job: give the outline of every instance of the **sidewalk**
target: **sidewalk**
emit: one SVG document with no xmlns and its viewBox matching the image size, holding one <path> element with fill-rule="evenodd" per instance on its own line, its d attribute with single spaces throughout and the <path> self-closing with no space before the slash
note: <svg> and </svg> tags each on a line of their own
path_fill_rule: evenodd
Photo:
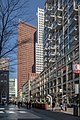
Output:
<svg viewBox="0 0 80 120">
<path fill-rule="evenodd" d="M 60 107 L 56 107 L 55 106 L 54 111 L 59 112 L 61 112 L 73 115 L 73 108 L 67 108 L 66 112 L 65 110 L 61 110 Z M 48 108 L 48 110 L 52 110 L 52 108 Z"/>
<path fill-rule="evenodd" d="M 32 111 L 36 113 L 34 114 L 36 114 L 41 117 L 42 117 L 43 114 L 44 118 L 46 117 L 48 118 L 46 120 L 80 120 L 80 117 L 74 116 L 70 114 L 62 112 L 61 110 L 61 112 L 59 111 L 60 112 L 50 110 L 49 108 L 49 110 L 45 110 L 32 108 Z M 42 119 L 44 120 L 46 119 Z"/>
</svg>

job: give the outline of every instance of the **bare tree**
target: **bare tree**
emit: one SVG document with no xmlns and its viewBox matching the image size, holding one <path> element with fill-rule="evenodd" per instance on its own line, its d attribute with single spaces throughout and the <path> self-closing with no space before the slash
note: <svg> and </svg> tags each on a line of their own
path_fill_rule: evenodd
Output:
<svg viewBox="0 0 80 120">
<path fill-rule="evenodd" d="M 29 13 L 28 6 L 29 8 L 29 0 L 0 0 L 0 58 L 6 56 L 8 56 L 11 52 L 14 53 L 15 49 L 16 49 L 18 44 L 16 40 L 17 40 L 16 37 L 17 33 L 17 29 L 18 23 L 20 18 L 23 18 L 24 14 L 25 15 L 27 16 Z"/>
<path fill-rule="evenodd" d="M 30 0 L 0 0 L 0 60 L 3 57 L 8 57 L 9 59 L 11 72 L 12 71 L 14 70 L 14 67 L 17 63 L 17 55 L 13 55 L 17 53 L 16 50 L 17 52 L 17 46 L 23 44 L 25 44 L 26 40 L 19 44 L 18 44 L 17 40 L 18 38 L 17 36 L 18 22 L 21 20 L 29 22 L 28 21 L 35 19 L 32 17 L 31 16 L 29 10 L 30 9 L 29 6 Z M 30 15 L 30 19 L 29 17 Z M 25 19 L 26 17 L 26 20 Z"/>
</svg>

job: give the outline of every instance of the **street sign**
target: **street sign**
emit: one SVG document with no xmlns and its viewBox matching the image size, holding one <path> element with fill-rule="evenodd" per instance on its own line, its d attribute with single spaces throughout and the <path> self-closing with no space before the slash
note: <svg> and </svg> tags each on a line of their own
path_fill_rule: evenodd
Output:
<svg viewBox="0 0 80 120">
<path fill-rule="evenodd" d="M 76 73 L 80 73 L 80 64 L 73 64 L 73 72 Z"/>
</svg>

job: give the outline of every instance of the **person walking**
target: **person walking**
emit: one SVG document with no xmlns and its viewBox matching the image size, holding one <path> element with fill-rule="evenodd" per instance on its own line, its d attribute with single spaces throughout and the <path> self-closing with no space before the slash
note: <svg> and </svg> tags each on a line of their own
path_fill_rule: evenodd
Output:
<svg viewBox="0 0 80 120">
<path fill-rule="evenodd" d="M 52 112 L 54 109 L 55 105 L 55 101 L 53 101 L 52 104 Z"/>
<path fill-rule="evenodd" d="M 20 108 L 20 101 L 18 101 L 18 108 Z"/>
<path fill-rule="evenodd" d="M 20 103 L 20 104 L 22 108 L 22 100 Z"/>
<path fill-rule="evenodd" d="M 29 104 L 27 100 L 26 105 L 27 110 L 29 107 L 28 108 Z"/>
<path fill-rule="evenodd" d="M 67 111 L 67 102 L 64 102 L 64 110 Z"/>
<path fill-rule="evenodd" d="M 63 110 L 63 106 L 62 102 L 60 102 L 60 106 L 61 110 Z"/>
<path fill-rule="evenodd" d="M 29 109 L 31 109 L 31 101 L 29 101 Z"/>
</svg>

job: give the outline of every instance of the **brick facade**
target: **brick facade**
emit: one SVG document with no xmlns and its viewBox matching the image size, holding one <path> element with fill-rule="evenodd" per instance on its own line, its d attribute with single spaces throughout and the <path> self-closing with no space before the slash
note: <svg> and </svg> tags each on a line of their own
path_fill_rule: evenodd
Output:
<svg viewBox="0 0 80 120">
<path fill-rule="evenodd" d="M 18 26 L 18 91 L 28 79 L 28 73 L 34 73 L 34 34 L 36 30 L 36 29 L 35 27 L 24 22 L 20 22 Z"/>
</svg>

